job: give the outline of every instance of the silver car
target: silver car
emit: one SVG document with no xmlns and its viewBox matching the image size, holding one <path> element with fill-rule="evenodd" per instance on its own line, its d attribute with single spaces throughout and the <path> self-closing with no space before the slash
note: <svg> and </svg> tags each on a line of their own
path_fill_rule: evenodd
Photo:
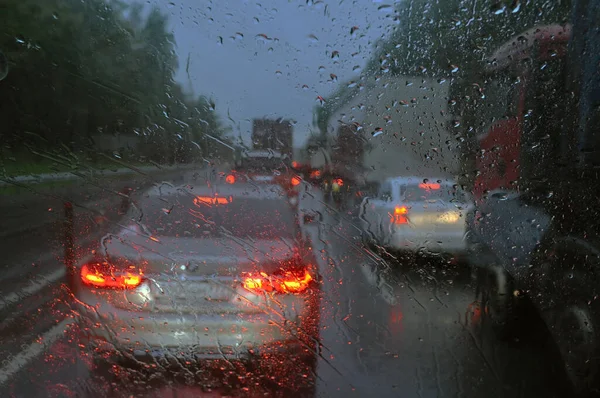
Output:
<svg viewBox="0 0 600 398">
<path fill-rule="evenodd" d="M 468 195 L 452 181 L 437 179 L 424 179 L 420 177 L 400 177 L 386 179 L 381 185 L 377 197 L 364 199 L 361 205 L 359 215 L 365 240 L 393 250 L 413 252 L 423 250 L 448 253 L 462 253 L 468 249 L 467 231 L 474 206 Z"/>
<path fill-rule="evenodd" d="M 252 359 L 279 364 L 277 354 L 287 358 L 302 358 L 307 363 L 314 363 L 319 319 L 319 287 L 316 263 L 308 243 L 301 237 L 296 216 L 280 187 L 275 185 L 226 183 L 211 187 L 176 187 L 165 185 L 148 190 L 136 200 L 114 234 L 105 236 L 95 249 L 78 262 L 71 285 L 86 340 L 96 352 L 126 358 L 159 360 L 173 358 L 177 361 Z"/>
</svg>

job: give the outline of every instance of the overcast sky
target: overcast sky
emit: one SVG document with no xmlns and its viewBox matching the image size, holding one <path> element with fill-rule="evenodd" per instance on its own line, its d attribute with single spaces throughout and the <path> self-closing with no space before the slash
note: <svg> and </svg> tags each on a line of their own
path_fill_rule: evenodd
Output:
<svg viewBox="0 0 600 398">
<path fill-rule="evenodd" d="M 216 110 L 226 124 L 231 125 L 237 136 L 239 130 L 248 143 L 252 118 L 281 117 L 296 120 L 294 146 L 302 145 L 312 124 L 314 106 L 318 95 L 325 96 L 330 93 L 342 82 L 358 74 L 372 54 L 374 43 L 394 26 L 391 16 L 394 1 L 358 0 L 309 1 L 305 0 L 151 0 L 146 3 L 157 6 L 170 16 L 171 29 L 176 39 L 180 64 L 177 79 L 187 88 L 193 87 L 194 93 L 212 97 L 216 103 Z M 337 82 L 332 82 L 331 73 L 337 75 Z M 334 51 L 339 52 L 339 58 L 331 57 Z M 186 71 L 188 56 L 190 68 Z M 235 122 L 229 121 L 228 113 Z"/>
</svg>

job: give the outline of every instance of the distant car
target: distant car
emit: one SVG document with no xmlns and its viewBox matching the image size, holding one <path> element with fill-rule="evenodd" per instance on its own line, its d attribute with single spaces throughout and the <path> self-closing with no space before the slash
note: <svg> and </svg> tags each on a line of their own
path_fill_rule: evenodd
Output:
<svg viewBox="0 0 600 398">
<path fill-rule="evenodd" d="M 231 181 L 247 181 L 256 184 L 276 184 L 283 188 L 290 204 L 297 208 L 299 201 L 299 186 L 303 178 L 293 169 L 292 164 L 287 156 L 276 151 L 270 150 L 254 150 L 241 153 L 237 162 L 236 166 L 232 171 L 232 177 L 226 177 Z"/>
<path fill-rule="evenodd" d="M 363 236 L 367 242 L 374 242 L 381 246 L 398 251 L 416 252 L 422 250 L 447 253 L 464 253 L 470 248 L 466 236 L 474 209 L 474 205 L 467 194 L 452 181 L 433 179 L 425 180 L 421 177 L 399 177 L 387 179 L 382 183 L 377 196 L 364 199 L 360 207 L 359 217 L 363 231 Z"/>
<path fill-rule="evenodd" d="M 280 152 L 272 150 L 253 150 L 241 152 L 238 156 L 235 169 L 239 171 L 257 175 L 265 174 L 270 175 L 275 171 L 288 171 L 291 165 L 291 162 L 288 157 Z"/>
<path fill-rule="evenodd" d="M 174 358 L 181 363 L 215 359 L 254 361 L 276 369 L 284 361 L 316 367 L 315 347 L 318 336 L 320 291 L 315 257 L 300 231 L 296 213 L 282 195 L 280 186 L 239 182 L 212 186 L 172 186 L 164 184 L 149 190 L 138 197 L 116 231 L 99 242 L 97 250 L 78 261 L 71 285 L 87 341 L 98 354 L 139 359 Z"/>
</svg>

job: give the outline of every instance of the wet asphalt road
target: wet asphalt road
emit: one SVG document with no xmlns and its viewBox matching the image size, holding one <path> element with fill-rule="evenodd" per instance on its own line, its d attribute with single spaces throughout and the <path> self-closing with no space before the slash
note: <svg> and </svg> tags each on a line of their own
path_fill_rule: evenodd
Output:
<svg viewBox="0 0 600 398">
<path fill-rule="evenodd" d="M 570 397 L 563 371 L 547 332 L 535 311 L 525 303 L 521 306 L 524 334 L 510 341 L 500 341 L 493 333 L 478 309 L 475 282 L 468 264 L 451 264 L 438 259 L 422 259 L 413 264 L 399 263 L 390 258 L 382 259 L 362 245 L 351 213 L 341 217 L 326 209 L 318 191 L 312 191 L 313 197 L 305 196 L 300 206 L 317 210 L 324 214 L 323 222 L 306 226 L 306 232 L 311 238 L 323 280 L 323 296 L 321 308 L 321 347 L 316 372 L 316 395 L 324 397 L 350 396 L 409 397 Z M 17 296 L 17 303 L 4 310 L 0 331 L 2 360 L 0 367 L 0 396 L 29 397 L 68 397 L 107 396 L 108 388 L 90 374 L 91 363 L 81 352 L 70 324 L 73 314 L 69 306 L 69 297 L 59 279 L 30 295 Z M 47 272 L 61 268 L 60 259 L 52 254 L 52 259 L 39 265 Z M 31 249 L 31 244 L 24 237 L 15 249 Z"/>
</svg>

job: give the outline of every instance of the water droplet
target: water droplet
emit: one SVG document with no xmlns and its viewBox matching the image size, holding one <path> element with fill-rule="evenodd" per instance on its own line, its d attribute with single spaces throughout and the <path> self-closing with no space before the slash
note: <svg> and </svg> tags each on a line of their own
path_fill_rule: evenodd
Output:
<svg viewBox="0 0 600 398">
<path fill-rule="evenodd" d="M 266 42 L 272 40 L 265 34 L 261 33 L 256 35 L 257 40 L 262 42 Z"/>
<path fill-rule="evenodd" d="M 319 66 L 318 71 L 321 72 L 325 70 L 326 69 L 325 66 L 321 66 L 323 65 Z"/>
<path fill-rule="evenodd" d="M 335 49 L 332 53 L 331 58 L 334 59 L 339 59 L 339 51 L 335 51 Z"/>
<path fill-rule="evenodd" d="M 271 47 L 267 50 L 269 54 L 270 53 L 271 53 L 275 50 Z"/>
<path fill-rule="evenodd" d="M 219 36 L 218 37 L 217 43 L 220 45 L 224 44 L 223 43 L 223 37 Z"/>
<path fill-rule="evenodd" d="M 353 81 L 351 81 L 348 85 L 347 87 L 350 88 L 356 87 L 357 83 Z"/>
<path fill-rule="evenodd" d="M 318 42 L 319 39 L 314 34 L 310 34 L 308 37 L 309 41 L 314 42 Z"/>
<path fill-rule="evenodd" d="M 506 6 L 500 2 L 496 2 L 498 3 L 493 4 L 490 9 L 492 13 L 496 14 L 494 15 L 499 15 L 505 12 L 506 8 Z"/>
<path fill-rule="evenodd" d="M 309 86 L 305 84 L 303 84 L 302 87 L 303 90 L 308 90 Z"/>
<path fill-rule="evenodd" d="M 393 7 L 392 6 L 388 4 L 386 4 L 378 6 L 378 10 L 383 12 L 387 12 L 391 10 L 392 10 Z"/>
<path fill-rule="evenodd" d="M 521 3 L 520 0 L 515 0 L 511 6 L 511 13 L 515 13 L 519 12 L 521 7 Z"/>
<path fill-rule="evenodd" d="M 370 134 L 374 137 L 376 137 L 382 134 L 383 134 L 383 129 L 378 127 L 379 128 L 377 128 Z"/>
<path fill-rule="evenodd" d="M 318 102 L 322 105 L 326 102 L 324 98 L 323 97 L 319 95 L 320 96 L 316 96 L 318 97 L 316 98 Z"/>
<path fill-rule="evenodd" d="M 25 44 L 25 40 L 22 36 L 18 35 L 20 36 L 16 36 L 15 39 L 18 44 Z"/>
<path fill-rule="evenodd" d="M 260 23 L 259 19 L 256 17 L 254 17 L 253 20 L 254 23 L 256 24 Z"/>
<path fill-rule="evenodd" d="M 113 152 L 113 156 L 118 159 L 121 159 L 122 158 L 120 154 L 117 152 Z"/>
<path fill-rule="evenodd" d="M 351 35 L 354 35 L 355 33 L 359 28 L 358 26 L 353 26 L 350 31 Z"/>
<path fill-rule="evenodd" d="M 454 73 L 458 72 L 459 68 L 458 66 L 454 65 L 450 64 L 452 65 L 449 65 L 451 72 Z"/>
<path fill-rule="evenodd" d="M 281 76 L 282 74 L 282 72 L 278 70 L 274 73 L 278 76 Z"/>
<path fill-rule="evenodd" d="M 236 32 L 235 37 L 237 39 L 243 39 L 244 37 L 244 35 L 240 32 Z"/>
<path fill-rule="evenodd" d="M 359 65 L 355 65 L 352 70 L 355 72 L 361 70 L 361 66 Z"/>
<path fill-rule="evenodd" d="M 53 19 L 58 20 L 59 18 L 58 14 L 55 12 L 52 14 Z"/>
<path fill-rule="evenodd" d="M 331 72 L 330 77 L 333 82 L 336 82 L 338 78 L 337 75 L 336 75 L 332 73 Z"/>
<path fill-rule="evenodd" d="M 6 56 L 0 50 L 0 81 L 2 81 L 8 75 L 9 69 L 8 60 Z"/>
</svg>

